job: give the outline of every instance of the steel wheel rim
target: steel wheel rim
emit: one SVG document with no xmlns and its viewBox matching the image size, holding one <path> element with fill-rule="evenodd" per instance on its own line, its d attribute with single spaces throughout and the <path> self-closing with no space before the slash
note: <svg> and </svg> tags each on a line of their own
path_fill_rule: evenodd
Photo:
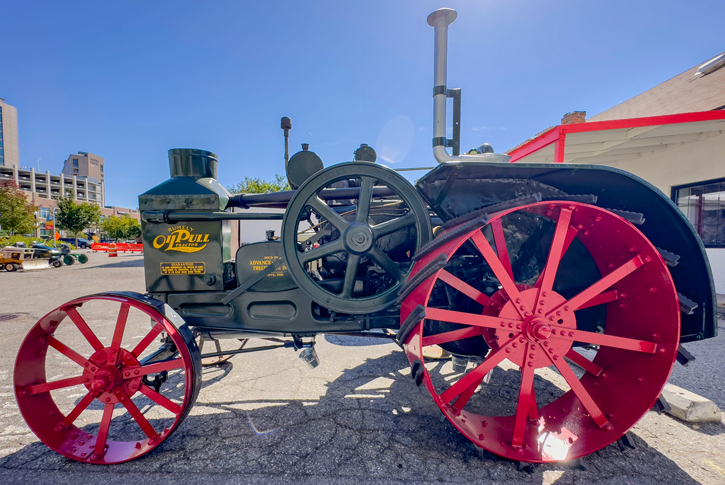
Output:
<svg viewBox="0 0 725 485">
<path fill-rule="evenodd" d="M 566 202 L 541 202 L 499 213 L 489 221 L 494 237 L 491 245 L 478 228 L 445 244 L 437 251 L 424 257 L 414 272 L 441 253 L 451 255 L 470 239 L 492 259 L 507 251 L 496 236 L 503 237 L 500 219 L 520 210 L 556 220 L 554 243 L 563 249 L 576 237 L 591 251 L 604 279 L 616 280 L 610 274 L 630 272 L 617 280 L 618 297 L 610 301 L 613 282 L 572 302 L 582 308 L 597 302 L 608 305 L 605 334 L 646 342 L 647 353 L 602 345 L 593 361 L 586 362 L 563 348 L 544 347 L 543 343 L 583 341 L 589 336 L 576 329 L 576 318 L 571 322 L 574 310 L 562 311 L 563 319 L 555 314 L 566 305 L 551 289 L 555 276 L 539 278 L 540 289 L 520 291 L 513 279 L 489 299 L 477 290 L 465 287 L 441 271 L 414 290 L 405 300 L 401 313 L 401 322 L 424 300 L 426 306 L 437 280 L 468 292 L 468 298 L 488 299 L 480 318 L 466 313 L 466 319 L 477 318 L 477 325 L 466 325 L 447 336 L 425 334 L 424 320 L 418 323 L 407 339 L 405 349 L 411 363 L 424 362 L 422 346 L 454 337 L 458 339 L 480 335 L 493 347 L 482 364 L 442 392 L 437 389 L 428 370 L 422 365 L 423 381 L 441 410 L 453 425 L 476 444 L 496 454 L 520 461 L 543 462 L 577 458 L 607 446 L 625 433 L 651 408 L 668 378 L 676 357 L 679 337 L 679 308 L 673 282 L 657 250 L 634 226 L 614 214 L 590 205 Z M 506 360 L 519 354 L 520 384 L 516 391 L 516 412 L 511 416 L 490 416 L 469 411 L 468 401 L 487 372 L 497 365 L 496 359 Z M 551 366 L 564 363 L 571 370 L 570 357 L 589 369 L 580 380 L 564 369 L 557 372 L 568 375 L 569 391 L 553 401 L 532 409 L 529 389 L 539 366 L 538 359 L 546 358 Z M 626 327 L 636 313 L 661 323 L 656 330 L 646 326 L 634 330 Z M 454 321 L 438 309 L 425 307 L 427 318 Z M 619 241 L 608 246 L 599 243 L 605 226 Z M 537 293 L 549 291 L 542 312 L 537 319 Z M 496 348 L 495 334 L 501 337 L 515 336 L 508 344 L 516 344 L 518 348 L 503 343 Z M 501 258 L 496 273 L 510 273 L 510 265 Z M 604 391 L 615 393 L 619 401 L 602 398 Z M 512 302 L 499 298 L 508 291 L 515 295 Z M 522 347 L 533 351 L 533 358 L 521 352 Z M 547 262 L 555 260 L 550 247 Z M 556 362 L 545 354 L 559 357 Z M 637 339 L 630 332 L 641 333 Z"/>
<path fill-rule="evenodd" d="M 198 392 L 198 364 L 187 343 L 191 337 L 184 334 L 188 329 L 178 329 L 156 309 L 131 298 L 107 295 L 94 295 L 73 300 L 50 312 L 33 327 L 21 346 L 15 365 L 15 393 L 19 408 L 27 424 L 40 440 L 53 450 L 73 460 L 98 464 L 115 464 L 135 459 L 153 450 L 169 437 L 189 412 Z M 86 302 L 99 301 L 121 303 L 110 346 L 104 346 L 78 311 Z M 142 381 L 142 376 L 177 369 L 183 371 L 183 397 L 180 404 L 155 391 Z M 129 312 L 132 308 L 139 310 L 153 320 L 154 324 L 141 341 L 130 350 L 121 345 Z M 47 352 L 51 347 L 77 364 L 81 373 L 70 378 L 49 381 L 46 377 Z M 172 359 L 140 366 L 137 357 L 150 347 L 161 333 L 165 331 L 179 350 Z M 54 337 L 55 332 L 62 324 L 75 325 L 95 351 L 89 356 L 81 355 Z M 112 415 L 115 408 L 124 408 L 128 416 L 135 422 L 138 439 L 124 441 L 114 440 L 110 430 L 111 424 L 120 417 Z M 67 413 L 62 412 L 51 395 L 52 391 L 80 385 L 84 385 L 88 393 Z M 155 409 L 163 408 L 172 424 L 159 429 L 147 419 L 133 400 L 143 395 L 149 399 Z M 103 414 L 97 431 L 90 433 L 81 428 L 79 418 L 96 401 L 103 406 Z M 97 448 L 102 442 L 105 448 L 99 452 Z M 115 355 L 116 362 L 109 360 Z"/>
</svg>

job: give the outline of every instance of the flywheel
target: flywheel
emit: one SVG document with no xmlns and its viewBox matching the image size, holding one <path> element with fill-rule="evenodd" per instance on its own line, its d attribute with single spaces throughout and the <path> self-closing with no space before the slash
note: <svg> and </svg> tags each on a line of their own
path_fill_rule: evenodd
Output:
<svg viewBox="0 0 725 485">
<path fill-rule="evenodd" d="M 286 210 L 282 228 L 282 240 L 285 257 L 292 277 L 302 291 L 320 305 L 332 311 L 349 314 L 368 314 L 382 310 L 394 303 L 398 291 L 413 267 L 412 255 L 429 241 L 431 230 L 430 220 L 427 209 L 414 188 L 407 180 L 389 168 L 365 162 L 347 162 L 330 167 L 309 178 L 296 192 Z"/>
</svg>

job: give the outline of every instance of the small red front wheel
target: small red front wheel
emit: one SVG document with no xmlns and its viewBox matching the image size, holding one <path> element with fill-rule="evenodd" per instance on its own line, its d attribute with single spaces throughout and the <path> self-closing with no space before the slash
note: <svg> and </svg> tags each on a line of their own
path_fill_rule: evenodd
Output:
<svg viewBox="0 0 725 485">
<path fill-rule="evenodd" d="M 172 434 L 188 413 L 197 396 L 201 382 L 199 352 L 191 333 L 185 325 L 178 327 L 169 320 L 177 318 L 172 309 L 136 293 L 94 295 L 73 300 L 48 313 L 31 330 L 20 347 L 14 371 L 15 391 L 19 408 L 29 427 L 48 447 L 73 460 L 98 464 L 115 464 L 135 459 L 151 451 Z M 176 349 L 162 356 L 150 345 L 164 333 Z"/>
</svg>

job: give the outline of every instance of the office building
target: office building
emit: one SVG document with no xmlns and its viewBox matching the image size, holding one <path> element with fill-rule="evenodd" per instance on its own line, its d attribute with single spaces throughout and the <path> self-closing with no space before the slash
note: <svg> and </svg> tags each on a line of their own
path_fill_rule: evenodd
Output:
<svg viewBox="0 0 725 485">
<path fill-rule="evenodd" d="M 17 109 L 6 103 L 0 97 L 0 167 L 19 167 L 19 151 L 18 138 Z"/>
</svg>

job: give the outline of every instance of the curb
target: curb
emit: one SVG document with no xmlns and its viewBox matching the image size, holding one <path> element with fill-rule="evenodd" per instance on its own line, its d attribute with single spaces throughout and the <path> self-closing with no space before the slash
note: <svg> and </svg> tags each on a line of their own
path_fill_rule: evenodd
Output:
<svg viewBox="0 0 725 485">
<path fill-rule="evenodd" d="M 722 414 L 718 406 L 710 400 L 694 393 L 671 384 L 667 384 L 662 392 L 660 399 L 664 400 L 670 407 L 666 412 L 672 416 L 686 422 L 694 423 L 705 422 L 720 422 L 722 418 Z"/>
</svg>

